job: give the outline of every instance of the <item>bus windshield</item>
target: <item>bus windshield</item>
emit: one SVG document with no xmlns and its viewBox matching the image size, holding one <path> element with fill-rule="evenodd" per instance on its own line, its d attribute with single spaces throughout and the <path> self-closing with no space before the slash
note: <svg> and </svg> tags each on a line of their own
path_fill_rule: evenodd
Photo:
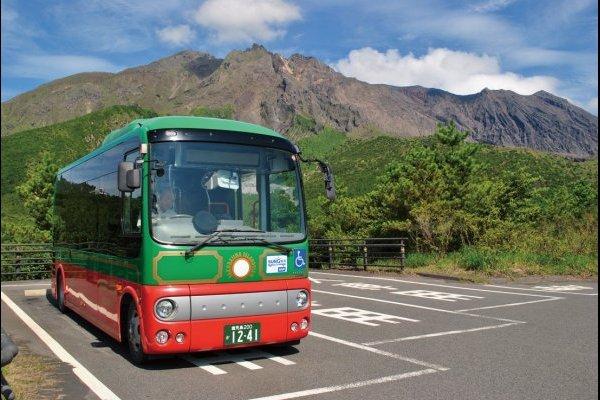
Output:
<svg viewBox="0 0 600 400">
<path fill-rule="evenodd" d="M 227 240 L 234 240 L 235 244 L 245 241 L 297 242 L 306 238 L 305 225 L 298 164 L 295 156 L 289 152 L 272 148 L 234 144 L 184 141 L 152 143 L 150 147 L 151 170 L 150 179 L 151 228 L 153 238 L 161 243 L 174 244 L 193 244 L 217 231 L 228 231 Z M 226 238 L 219 235 L 221 241 L 225 242 Z"/>
</svg>

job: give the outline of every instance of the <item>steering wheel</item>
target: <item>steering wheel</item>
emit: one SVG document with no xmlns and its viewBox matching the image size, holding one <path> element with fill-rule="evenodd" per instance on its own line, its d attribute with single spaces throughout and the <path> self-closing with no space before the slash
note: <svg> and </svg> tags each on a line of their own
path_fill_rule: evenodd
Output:
<svg viewBox="0 0 600 400">
<path fill-rule="evenodd" d="M 192 223 L 194 227 L 199 233 L 204 234 L 208 234 L 213 232 L 217 229 L 218 225 L 218 221 L 213 214 L 207 211 L 198 211 L 192 219 Z"/>
</svg>

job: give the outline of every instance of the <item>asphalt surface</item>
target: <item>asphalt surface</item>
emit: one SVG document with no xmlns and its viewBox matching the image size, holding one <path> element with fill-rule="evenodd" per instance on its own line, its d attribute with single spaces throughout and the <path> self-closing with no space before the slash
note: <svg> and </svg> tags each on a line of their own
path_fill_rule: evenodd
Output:
<svg viewBox="0 0 600 400">
<path fill-rule="evenodd" d="M 511 284 L 498 286 L 469 284 L 422 278 L 383 277 L 353 272 L 314 272 L 310 273 L 313 281 L 312 334 L 298 346 L 187 355 L 157 359 L 142 368 L 132 365 L 121 346 L 74 314 L 63 315 L 50 303 L 44 290 L 49 287 L 47 281 L 3 283 L 1 291 L 52 337 L 75 359 L 120 399 L 174 398 L 179 399 L 285 399 L 290 398 L 349 399 L 593 399 L 598 398 L 598 282 L 558 282 L 524 285 Z M 40 354 L 53 355 L 49 350 L 2 301 L 2 326 Z M 64 398 L 98 398 L 73 374 L 70 380 L 66 375 Z"/>
</svg>

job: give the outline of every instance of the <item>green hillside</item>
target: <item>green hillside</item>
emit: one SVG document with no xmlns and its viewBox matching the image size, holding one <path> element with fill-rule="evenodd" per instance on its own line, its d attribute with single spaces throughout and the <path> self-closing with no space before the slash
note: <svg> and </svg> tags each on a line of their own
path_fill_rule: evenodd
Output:
<svg viewBox="0 0 600 400">
<path fill-rule="evenodd" d="M 304 166 L 304 176 L 311 236 L 324 237 L 357 236 L 409 236 L 409 256 L 407 262 L 412 269 L 471 275 L 572 274 L 597 275 L 597 159 L 579 162 L 545 153 L 522 149 L 509 149 L 464 142 L 465 135 L 449 125 L 441 126 L 434 135 L 423 139 L 407 139 L 379 136 L 368 139 L 356 139 L 326 127 L 320 129 L 309 117 L 297 116 L 291 129 L 306 158 L 320 158 L 330 163 L 335 174 L 339 200 L 331 204 L 324 199 L 322 175 L 313 165 Z M 63 165 L 81 156 L 96 147 L 110 130 L 122 126 L 136 118 L 154 116 L 155 112 L 131 106 L 115 106 L 73 120 L 43 128 L 24 131 L 2 138 L 2 236 L 5 241 L 43 238 L 34 222 L 44 218 L 43 202 L 37 202 L 37 214 L 26 209 L 15 188 L 27 177 L 27 165 L 37 160 Z"/>
</svg>

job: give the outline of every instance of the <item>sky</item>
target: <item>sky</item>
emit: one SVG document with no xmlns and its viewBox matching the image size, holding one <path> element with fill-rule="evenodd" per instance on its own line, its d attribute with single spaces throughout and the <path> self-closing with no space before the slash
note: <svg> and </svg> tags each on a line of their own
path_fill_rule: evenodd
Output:
<svg viewBox="0 0 600 400">
<path fill-rule="evenodd" d="M 565 98 L 596 115 L 598 111 L 598 7 L 596 0 L 423 0 L 417 1 L 313 0 L 1 0 L 1 97 L 4 101 L 49 81 L 79 72 L 100 71 L 112 72 L 147 63 L 185 49 L 204 51 L 222 58 L 233 49 L 244 49 L 256 43 L 285 56 L 298 53 L 319 58 L 341 73 L 371 83 L 383 83 L 399 86 L 418 85 L 443 89 L 458 94 L 471 94 L 485 89 L 507 89 L 526 95 L 544 90 Z"/>
</svg>

